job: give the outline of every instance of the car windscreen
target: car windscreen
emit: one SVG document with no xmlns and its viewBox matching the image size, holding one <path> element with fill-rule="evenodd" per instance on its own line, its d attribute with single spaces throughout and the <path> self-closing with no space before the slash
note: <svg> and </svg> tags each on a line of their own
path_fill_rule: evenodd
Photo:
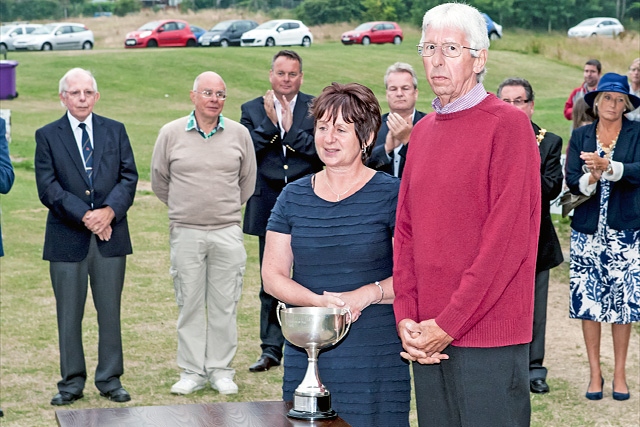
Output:
<svg viewBox="0 0 640 427">
<path fill-rule="evenodd" d="M 38 28 L 31 33 L 32 35 L 45 34 L 49 34 L 53 32 L 57 26 L 53 25 L 49 24 L 50 25 L 45 25 L 42 27 Z"/>
<path fill-rule="evenodd" d="M 281 23 L 277 21 L 268 21 L 255 28 L 258 29 L 272 29 L 279 25 Z"/>
<path fill-rule="evenodd" d="M 354 31 L 364 31 L 369 29 L 375 24 L 371 23 L 365 23 L 363 24 L 362 24 L 357 27 L 356 27 Z"/>
<path fill-rule="evenodd" d="M 150 31 L 154 30 L 159 26 L 160 22 L 161 21 L 154 21 L 145 24 L 137 30 L 140 31 L 144 31 L 148 30 Z"/>
<path fill-rule="evenodd" d="M 208 31 L 224 31 L 232 25 L 232 22 L 230 21 L 224 21 L 217 24 Z"/>
</svg>

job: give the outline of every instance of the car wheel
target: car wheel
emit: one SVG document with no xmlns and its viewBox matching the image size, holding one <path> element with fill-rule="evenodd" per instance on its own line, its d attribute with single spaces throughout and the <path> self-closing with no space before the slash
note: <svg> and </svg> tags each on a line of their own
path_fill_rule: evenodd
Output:
<svg viewBox="0 0 640 427">
<path fill-rule="evenodd" d="M 305 47 L 309 47 L 311 44 L 311 39 L 307 36 L 305 36 L 302 40 L 301 46 Z"/>
<path fill-rule="evenodd" d="M 368 37 L 364 37 L 362 40 L 362 45 L 367 46 L 370 44 L 370 38 Z"/>
<path fill-rule="evenodd" d="M 228 40 L 224 39 L 223 38 L 220 42 L 220 46 L 224 48 L 229 47 L 229 43 Z"/>
<path fill-rule="evenodd" d="M 45 51 L 49 51 L 52 50 L 52 45 L 49 43 L 44 43 L 41 48 L 41 50 Z"/>
<path fill-rule="evenodd" d="M 490 40 L 496 40 L 500 39 L 500 37 L 498 33 L 494 31 L 495 32 L 491 32 L 489 36 Z"/>
<path fill-rule="evenodd" d="M 8 49 L 7 50 L 7 45 L 4 43 L 0 43 L 0 52 L 5 53 Z"/>
<path fill-rule="evenodd" d="M 264 46 L 271 47 L 275 46 L 275 40 L 272 38 L 270 36 L 266 41 Z"/>
<path fill-rule="evenodd" d="M 82 49 L 85 50 L 91 50 L 93 46 L 93 44 L 89 41 L 85 41 L 82 46 Z"/>
<path fill-rule="evenodd" d="M 186 47 L 196 47 L 197 45 L 197 43 L 195 39 L 188 39 L 186 43 Z"/>
<path fill-rule="evenodd" d="M 393 44 L 396 45 L 400 45 L 402 42 L 402 38 L 399 36 L 395 36 L 393 40 Z"/>
<path fill-rule="evenodd" d="M 596 34 L 595 32 L 591 34 L 591 37 L 597 37 L 597 32 Z"/>
<path fill-rule="evenodd" d="M 147 46 L 149 48 L 154 48 L 158 47 L 158 44 L 156 40 L 152 39 L 148 41 Z"/>
</svg>

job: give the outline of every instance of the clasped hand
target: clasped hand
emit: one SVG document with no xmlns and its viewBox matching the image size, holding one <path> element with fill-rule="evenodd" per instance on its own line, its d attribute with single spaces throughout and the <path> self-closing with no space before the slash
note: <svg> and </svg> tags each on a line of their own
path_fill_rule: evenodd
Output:
<svg viewBox="0 0 640 427">
<path fill-rule="evenodd" d="M 112 233 L 111 223 L 115 215 L 114 210 L 108 206 L 103 208 L 92 210 L 88 210 L 83 217 L 82 220 L 86 228 L 98 236 L 102 241 L 109 241 Z"/>
<path fill-rule="evenodd" d="M 399 335 L 405 352 L 401 352 L 401 356 L 408 360 L 415 361 L 421 364 L 437 364 L 450 357 L 442 352 L 454 339 L 438 326 L 434 319 L 427 320 L 417 323 L 410 319 L 403 319 L 398 325 Z"/>
<path fill-rule="evenodd" d="M 267 90 L 263 98 L 265 111 L 267 115 L 274 125 L 278 126 L 278 118 L 275 105 L 275 98 L 277 96 L 273 90 Z M 293 113 L 289 101 L 283 96 L 278 99 L 282 107 L 281 109 L 282 117 L 282 126 L 284 131 L 288 132 L 292 126 L 293 118 Z"/>
</svg>

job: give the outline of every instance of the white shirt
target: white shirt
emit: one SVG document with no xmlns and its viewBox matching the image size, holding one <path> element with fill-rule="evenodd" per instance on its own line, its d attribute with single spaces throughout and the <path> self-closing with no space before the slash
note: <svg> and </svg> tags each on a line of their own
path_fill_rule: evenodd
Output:
<svg viewBox="0 0 640 427">
<path fill-rule="evenodd" d="M 80 123 L 85 123 L 86 127 L 85 128 L 89 136 L 90 142 L 92 147 L 94 146 L 93 142 L 92 121 L 92 113 L 86 118 L 84 122 L 81 122 L 73 116 L 67 111 L 67 116 L 74 134 L 79 153 L 84 164 L 84 155 L 82 151 L 82 130 L 79 126 Z M 85 166 L 86 169 L 86 163 Z"/>
</svg>

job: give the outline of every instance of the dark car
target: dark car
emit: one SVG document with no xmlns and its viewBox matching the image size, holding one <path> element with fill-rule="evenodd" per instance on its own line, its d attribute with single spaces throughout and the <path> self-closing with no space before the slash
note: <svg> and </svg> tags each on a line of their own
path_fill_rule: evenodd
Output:
<svg viewBox="0 0 640 427">
<path fill-rule="evenodd" d="M 201 46 L 219 46 L 223 47 L 234 46 L 239 46 L 241 42 L 241 37 L 243 33 L 252 30 L 258 26 L 257 22 L 250 20 L 229 20 L 220 22 L 198 38 L 198 44 Z"/>
<path fill-rule="evenodd" d="M 403 31 L 397 23 L 393 22 L 381 22 L 369 22 L 359 25 L 356 29 L 343 33 L 341 37 L 341 42 L 346 45 L 355 44 L 369 45 L 371 43 L 375 43 L 379 44 L 386 43 L 392 43 L 397 45 L 401 43 L 403 39 Z"/>
</svg>

